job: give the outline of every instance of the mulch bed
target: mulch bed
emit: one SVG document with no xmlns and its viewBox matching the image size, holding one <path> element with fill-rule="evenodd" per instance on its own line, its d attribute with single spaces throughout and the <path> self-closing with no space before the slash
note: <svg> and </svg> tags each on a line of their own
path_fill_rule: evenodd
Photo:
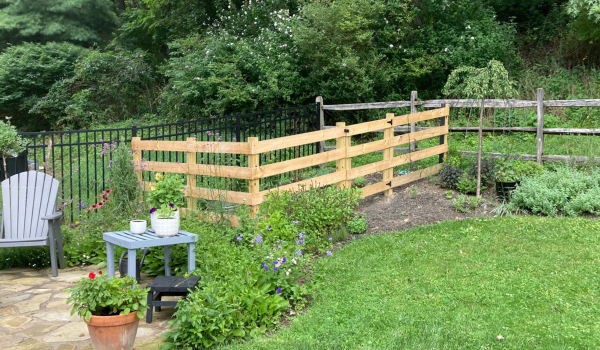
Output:
<svg viewBox="0 0 600 350">
<path fill-rule="evenodd" d="M 391 197 L 385 197 L 383 193 L 373 195 L 362 200 L 357 210 L 358 214 L 366 214 L 369 225 L 366 234 L 372 234 L 380 232 L 390 232 L 404 230 L 417 226 L 451 220 L 459 220 L 467 218 L 493 216 L 491 212 L 499 203 L 492 188 L 485 190 L 482 194 L 483 201 L 476 210 L 470 213 L 460 213 L 455 210 L 451 200 L 446 198 L 446 189 L 434 183 L 435 178 L 423 179 L 394 189 Z M 366 179 L 373 183 L 380 180 L 381 176 Z M 460 194 L 454 191 L 455 198 Z M 412 189 L 416 186 L 416 190 Z"/>
</svg>

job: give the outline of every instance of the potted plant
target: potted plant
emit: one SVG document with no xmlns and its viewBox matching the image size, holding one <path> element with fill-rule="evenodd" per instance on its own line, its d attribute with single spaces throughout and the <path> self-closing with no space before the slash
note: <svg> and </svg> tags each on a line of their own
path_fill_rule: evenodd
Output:
<svg viewBox="0 0 600 350">
<path fill-rule="evenodd" d="M 178 234 L 179 228 L 179 221 L 178 210 L 175 209 L 173 204 L 167 205 L 163 204 L 160 208 L 150 212 L 155 216 L 152 226 L 157 236 L 161 238 L 172 237 Z"/>
<path fill-rule="evenodd" d="M 181 178 L 172 174 L 167 174 L 163 175 L 158 172 L 155 176 L 156 183 L 150 184 L 149 200 L 152 206 L 150 210 L 151 218 L 151 227 L 156 233 L 157 227 L 157 219 L 160 212 L 161 214 L 161 219 L 165 220 L 176 219 L 178 228 L 179 224 L 179 207 L 183 204 L 185 195 L 184 192 L 185 187 Z M 175 225 L 170 221 L 168 226 Z M 166 224 L 164 221 L 162 224 Z"/>
<path fill-rule="evenodd" d="M 71 315 L 76 312 L 83 318 L 88 327 L 92 343 L 95 350 L 115 350 L 120 349 L 127 350 L 132 349 L 135 339 L 140 318 L 143 318 L 147 305 L 146 299 L 149 289 L 139 289 L 136 281 L 131 275 L 123 278 L 105 277 L 100 270 L 97 274 L 91 272 L 77 283 L 77 286 L 68 290 L 71 294 L 67 300 L 67 304 L 73 303 Z"/>
<path fill-rule="evenodd" d="M 7 157 L 16 158 L 20 154 L 26 150 L 25 148 L 28 143 L 28 141 L 20 137 L 18 134 L 15 126 L 11 125 L 9 116 L 6 121 L 0 121 L 0 152 L 2 156 L 4 179 L 8 178 Z M 27 170 L 27 161 L 25 156 L 24 161 L 24 166 Z"/>
<path fill-rule="evenodd" d="M 543 171 L 543 167 L 539 164 L 531 161 L 527 162 L 520 159 L 514 159 L 506 158 L 506 159 L 499 161 L 496 166 L 496 191 L 499 196 L 503 198 L 509 198 L 511 194 L 519 184 L 522 178 L 540 175 Z"/>
</svg>

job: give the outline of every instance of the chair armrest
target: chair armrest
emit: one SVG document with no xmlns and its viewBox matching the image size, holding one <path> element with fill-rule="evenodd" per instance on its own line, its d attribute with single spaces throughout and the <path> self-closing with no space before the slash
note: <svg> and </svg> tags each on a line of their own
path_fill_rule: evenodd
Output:
<svg viewBox="0 0 600 350">
<path fill-rule="evenodd" d="M 63 213 L 59 211 L 52 214 L 41 218 L 43 220 L 54 220 L 59 218 L 62 217 Z"/>
</svg>

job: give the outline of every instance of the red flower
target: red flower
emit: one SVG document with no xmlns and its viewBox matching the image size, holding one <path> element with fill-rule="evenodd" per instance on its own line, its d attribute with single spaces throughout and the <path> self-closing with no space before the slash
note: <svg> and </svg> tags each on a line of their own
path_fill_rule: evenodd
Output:
<svg viewBox="0 0 600 350">
<path fill-rule="evenodd" d="M 90 278 L 88 279 L 93 279 L 97 276 L 92 272 L 90 272 L 88 277 Z"/>
<path fill-rule="evenodd" d="M 102 271 L 101 270 L 97 273 L 100 275 L 102 275 Z"/>
</svg>

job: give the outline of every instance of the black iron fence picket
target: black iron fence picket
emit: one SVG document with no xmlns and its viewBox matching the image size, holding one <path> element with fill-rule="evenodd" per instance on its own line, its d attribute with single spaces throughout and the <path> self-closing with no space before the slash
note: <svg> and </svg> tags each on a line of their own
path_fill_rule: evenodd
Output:
<svg viewBox="0 0 600 350">
<path fill-rule="evenodd" d="M 60 200 L 66 211 L 65 216 L 75 222 L 81 213 L 81 205 L 88 205 L 104 190 L 111 187 L 107 169 L 111 165 L 112 149 L 120 142 L 130 143 L 133 136 L 146 140 L 176 140 L 183 141 L 190 137 L 195 137 L 199 140 L 218 140 L 232 142 L 244 141 L 251 136 L 264 140 L 319 130 L 319 103 L 302 106 L 260 112 L 188 121 L 147 126 L 133 126 L 128 128 L 41 132 L 28 132 L 19 134 L 30 141 L 27 147 L 27 157 L 30 169 L 42 170 L 61 180 Z M 318 143 L 288 150 L 284 149 L 262 157 L 261 162 L 283 161 L 318 152 Z M 180 152 L 157 152 L 146 151 L 141 154 L 148 160 L 157 160 L 173 162 L 184 162 L 185 155 Z M 206 162 L 215 162 L 217 155 L 206 155 Z M 235 161 L 241 165 L 248 161 L 245 157 L 239 156 Z"/>
</svg>

